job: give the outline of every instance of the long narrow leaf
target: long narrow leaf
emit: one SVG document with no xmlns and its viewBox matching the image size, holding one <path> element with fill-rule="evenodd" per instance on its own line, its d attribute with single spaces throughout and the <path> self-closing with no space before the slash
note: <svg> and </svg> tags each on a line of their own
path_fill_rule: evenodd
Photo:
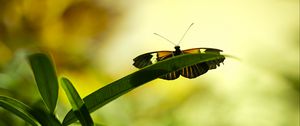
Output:
<svg viewBox="0 0 300 126">
<path fill-rule="evenodd" d="M 32 107 L 33 111 L 34 110 L 31 114 L 35 117 L 42 126 L 61 126 L 61 123 L 60 122 L 54 114 L 55 113 L 50 113 L 48 109 L 45 105 L 45 103 L 41 100 L 37 101 Z"/>
<path fill-rule="evenodd" d="M 165 60 L 149 66 L 122 78 L 103 87 L 94 92 L 83 99 L 89 111 L 92 112 L 103 106 L 108 103 L 122 95 L 145 83 L 155 79 L 170 72 L 178 70 L 184 67 L 192 65 L 203 62 L 210 61 L 218 59 L 222 59 L 226 58 L 222 55 L 218 54 L 186 54 L 167 59 Z M 76 117 L 75 117 L 73 112 L 69 110 L 69 112 L 64 119 L 63 124 L 63 125 L 67 125 L 72 123 L 72 122 L 76 121 Z"/>
<path fill-rule="evenodd" d="M 0 106 L 9 111 L 13 113 L 27 122 L 34 126 L 38 126 L 39 124 L 32 114 L 31 114 L 33 111 L 30 107 L 19 101 L 15 99 L 8 97 L 4 96 L 0 96 Z"/>
<path fill-rule="evenodd" d="M 77 118 L 83 126 L 93 126 L 94 124 L 87 108 L 83 101 L 70 81 L 66 78 L 62 78 L 61 80 L 61 84 L 71 104 L 73 111 L 74 111 Z"/>
<path fill-rule="evenodd" d="M 53 113 L 55 109 L 56 104 L 58 95 L 58 83 L 56 74 L 55 69 L 50 59 L 46 54 L 38 53 L 39 54 L 34 54 L 29 56 L 29 59 L 31 67 L 33 71 L 34 75 L 38 88 L 43 100 L 45 103 L 50 112 Z"/>
</svg>

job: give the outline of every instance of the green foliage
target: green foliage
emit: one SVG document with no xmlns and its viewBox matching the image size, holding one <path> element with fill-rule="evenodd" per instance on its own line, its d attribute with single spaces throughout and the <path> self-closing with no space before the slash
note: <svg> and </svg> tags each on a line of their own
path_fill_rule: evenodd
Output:
<svg viewBox="0 0 300 126">
<path fill-rule="evenodd" d="M 54 113 L 50 113 L 48 110 L 47 106 L 45 104 L 42 100 L 38 100 L 32 107 L 34 111 L 31 113 L 38 121 L 42 126 L 61 126 L 61 123 L 60 122 L 56 117 Z"/>
<path fill-rule="evenodd" d="M 37 53 L 29 56 L 29 61 L 35 77 L 36 83 L 43 100 L 43 102 L 39 102 L 34 107 L 30 107 L 14 99 L 3 96 L 0 97 L 0 106 L 15 114 L 29 123 L 33 125 L 38 125 L 38 121 L 41 125 L 50 126 L 69 125 L 79 119 L 82 125 L 87 126 L 94 125 L 89 113 L 90 113 L 100 108 L 106 104 L 121 96 L 130 91 L 146 83 L 170 72 L 181 69 L 181 68 L 195 64 L 214 60 L 224 58 L 224 56 L 219 54 L 189 54 L 177 56 L 157 63 L 146 67 L 142 69 L 124 77 L 101 88 L 87 96 L 82 100 L 76 90 L 71 83 L 67 78 L 61 78 L 61 84 L 67 95 L 70 102 L 72 106 L 72 110 L 68 112 L 64 119 L 62 125 L 55 116 L 54 110 L 55 110 L 58 94 L 58 83 L 56 74 L 54 66 L 50 58 L 45 54 L 41 53 Z"/>
<path fill-rule="evenodd" d="M 36 120 L 32 114 L 33 111 L 34 110 L 25 104 L 15 99 L 8 97 L 4 96 L 0 96 L 0 106 L 9 111 L 15 114 L 19 117 L 21 118 L 32 125 L 33 126 L 38 126 L 37 120 Z"/>
<path fill-rule="evenodd" d="M 29 56 L 29 61 L 31 65 L 31 67 L 33 71 L 36 82 L 37 85 L 40 93 L 43 99 L 43 100 L 51 113 L 53 113 L 54 112 L 58 96 L 58 83 L 56 73 L 53 65 L 48 56 L 44 54 L 38 53 L 39 54 L 34 54 Z"/>
<path fill-rule="evenodd" d="M 188 54 L 186 55 L 182 55 L 162 61 L 144 68 L 136 72 L 122 78 L 118 80 L 99 89 L 91 94 L 87 96 L 83 99 L 89 111 L 92 112 L 96 110 L 115 99 L 124 94 L 138 87 L 145 83 L 155 79 L 170 72 L 177 70 L 186 66 L 188 66 L 199 63 L 217 59 L 222 58 L 224 58 L 224 56 L 216 54 Z M 69 112 L 66 116 L 63 122 L 63 124 L 69 124 L 75 121 L 76 119 L 73 112 L 69 110 Z"/>
<path fill-rule="evenodd" d="M 94 124 L 92 119 L 90 115 L 88 110 L 83 101 L 80 97 L 76 90 L 73 86 L 71 82 L 66 78 L 62 78 L 61 80 L 61 84 L 69 100 L 72 107 L 72 109 L 76 116 L 79 120 L 83 126 L 93 126 Z"/>
</svg>

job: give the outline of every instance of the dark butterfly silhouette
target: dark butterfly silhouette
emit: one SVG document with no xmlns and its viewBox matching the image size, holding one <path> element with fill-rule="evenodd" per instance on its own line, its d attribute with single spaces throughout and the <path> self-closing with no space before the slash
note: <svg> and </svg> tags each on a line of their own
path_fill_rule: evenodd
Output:
<svg viewBox="0 0 300 126">
<path fill-rule="evenodd" d="M 175 51 L 156 51 L 147 53 L 140 55 L 133 59 L 134 62 L 133 65 L 138 68 L 142 68 L 144 67 L 155 63 L 175 56 L 187 54 L 197 54 L 201 53 L 202 54 L 208 53 L 221 54 L 219 53 L 223 51 L 222 50 L 213 48 L 195 48 L 184 50 L 180 50 L 180 46 L 178 46 L 178 45 L 181 41 L 187 32 L 193 24 L 193 22 L 186 31 L 181 39 L 177 45 L 172 42 L 169 40 L 160 35 L 155 33 L 157 35 L 165 39 L 171 43 L 175 45 Z M 168 80 L 172 80 L 177 79 L 180 75 L 182 76 L 190 79 L 195 78 L 201 75 L 206 73 L 208 70 L 215 69 L 225 60 L 225 57 L 222 57 L 222 58 L 200 63 L 194 65 L 188 66 L 179 70 L 171 72 L 165 75 L 158 77 L 160 78 Z"/>
</svg>

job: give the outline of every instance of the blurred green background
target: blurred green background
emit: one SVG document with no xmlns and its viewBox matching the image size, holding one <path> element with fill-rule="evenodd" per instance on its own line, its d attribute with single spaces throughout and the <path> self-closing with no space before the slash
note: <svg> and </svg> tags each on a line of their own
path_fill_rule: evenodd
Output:
<svg viewBox="0 0 300 126">
<path fill-rule="evenodd" d="M 56 64 L 58 75 L 67 77 L 72 81 L 82 97 L 105 85 L 138 70 L 131 65 L 135 56 L 151 51 L 166 50 L 174 50 L 174 46 L 151 33 L 156 32 L 175 42 L 178 41 L 188 26 L 193 22 L 195 23 L 180 45 L 182 49 L 201 47 L 210 47 L 222 49 L 224 53 L 238 57 L 238 60 L 228 58 L 221 67 L 195 79 L 180 78 L 174 81 L 169 81 L 158 79 L 132 91 L 93 113 L 93 118 L 96 122 L 110 126 L 250 126 L 299 126 L 299 11 L 299 0 L 160 0 L 42 0 L 0 0 L 0 95 L 6 95 L 20 100 L 29 105 L 33 104 L 40 98 L 31 72 L 26 60 L 27 53 L 42 51 L 50 53 Z M 0 107 L 0 126 L 7 126 L 24 125 L 23 121 Z M 56 112 L 61 120 L 71 107 L 66 99 L 64 92 L 60 90 L 58 105 Z"/>
</svg>

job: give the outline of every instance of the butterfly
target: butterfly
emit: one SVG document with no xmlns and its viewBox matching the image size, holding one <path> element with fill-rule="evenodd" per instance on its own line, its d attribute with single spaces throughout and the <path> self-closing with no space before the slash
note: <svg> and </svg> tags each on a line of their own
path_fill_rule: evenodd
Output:
<svg viewBox="0 0 300 126">
<path fill-rule="evenodd" d="M 178 44 L 175 44 L 161 35 L 154 33 L 154 34 L 159 36 L 165 39 L 171 43 L 175 45 L 175 51 L 156 51 L 147 53 L 140 55 L 133 59 L 134 62 L 133 65 L 138 68 L 142 68 L 155 63 L 175 56 L 187 54 L 200 54 L 211 53 L 221 55 L 219 54 L 223 51 L 222 50 L 214 48 L 193 48 L 185 50 L 181 50 L 179 44 L 187 32 L 193 24 L 193 22 L 188 29 L 186 31 L 181 39 Z M 221 62 L 222 64 L 226 58 L 224 57 L 205 62 L 200 63 L 185 67 L 176 71 L 171 72 L 165 75 L 159 77 L 159 78 L 169 80 L 173 80 L 179 78 L 180 74 L 182 76 L 190 79 L 195 78 L 206 73 L 208 70 L 215 69 L 216 69 L 218 65 L 219 67 Z"/>
</svg>

